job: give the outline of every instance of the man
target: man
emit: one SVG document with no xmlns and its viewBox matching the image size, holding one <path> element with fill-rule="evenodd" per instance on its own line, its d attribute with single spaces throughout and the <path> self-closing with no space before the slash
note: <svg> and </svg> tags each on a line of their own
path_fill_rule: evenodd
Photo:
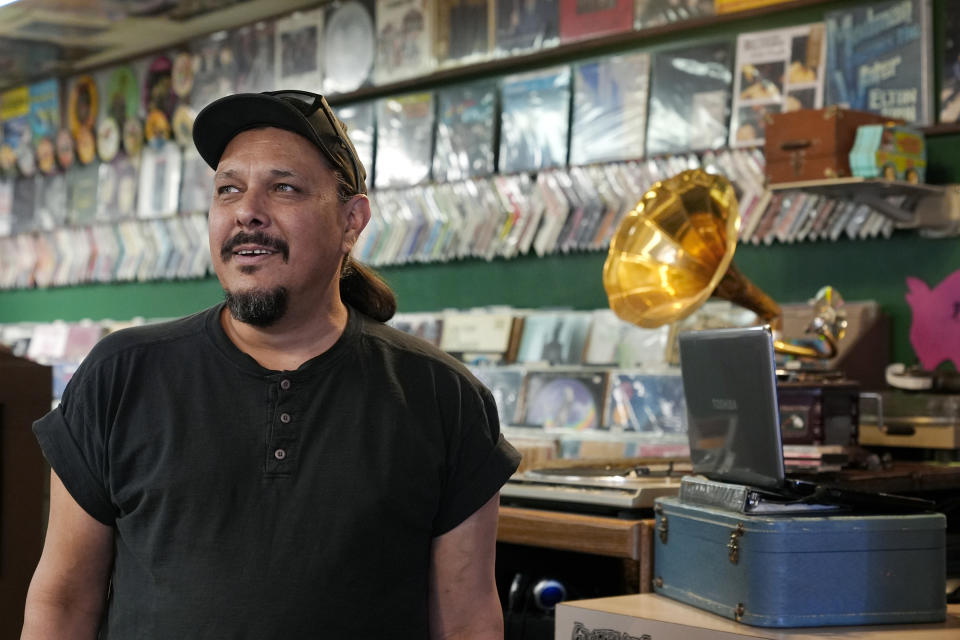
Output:
<svg viewBox="0 0 960 640">
<path fill-rule="evenodd" d="M 60 406 L 33 427 L 52 469 L 50 521 L 44 551 L 28 594 L 23 638 L 118 638 L 502 638 L 502 617 L 493 576 L 498 489 L 518 464 L 518 455 L 500 434 L 492 396 L 459 364 L 427 344 L 381 324 L 396 310 L 393 295 L 382 281 L 348 257 L 370 214 L 363 167 L 343 129 L 322 97 L 297 91 L 230 95 L 207 106 L 196 118 L 193 137 L 202 156 L 216 171 L 208 231 L 213 264 L 227 298 L 223 304 L 185 319 L 111 334 L 99 343 L 74 376 Z"/>
</svg>

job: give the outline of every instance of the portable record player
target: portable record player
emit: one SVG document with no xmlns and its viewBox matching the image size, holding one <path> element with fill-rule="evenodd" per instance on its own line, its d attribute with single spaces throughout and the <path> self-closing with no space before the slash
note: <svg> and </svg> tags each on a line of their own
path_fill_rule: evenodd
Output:
<svg viewBox="0 0 960 640">
<path fill-rule="evenodd" d="M 627 511 L 653 508 L 654 498 L 679 494 L 681 476 L 691 472 L 689 460 L 659 459 L 651 461 L 642 460 L 603 464 L 571 464 L 533 469 L 514 474 L 500 490 L 502 503 L 547 508 L 592 511 Z"/>
</svg>

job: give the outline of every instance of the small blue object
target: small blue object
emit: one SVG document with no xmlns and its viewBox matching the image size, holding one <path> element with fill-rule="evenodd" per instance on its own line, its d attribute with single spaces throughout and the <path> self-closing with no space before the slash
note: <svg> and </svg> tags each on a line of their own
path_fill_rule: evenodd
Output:
<svg viewBox="0 0 960 640">
<path fill-rule="evenodd" d="M 559 603 L 565 600 L 567 594 L 566 589 L 562 583 L 552 579 L 541 579 L 534 587 L 533 591 L 534 601 L 538 607 L 546 611 L 552 610 Z"/>
</svg>

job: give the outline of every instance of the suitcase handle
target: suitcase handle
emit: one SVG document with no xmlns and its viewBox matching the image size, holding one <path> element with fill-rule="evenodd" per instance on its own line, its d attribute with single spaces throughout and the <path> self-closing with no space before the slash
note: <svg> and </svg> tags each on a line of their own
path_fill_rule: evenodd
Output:
<svg viewBox="0 0 960 640">
<path fill-rule="evenodd" d="M 916 431 L 915 427 L 908 425 L 896 426 L 888 424 L 883 424 L 880 428 L 881 431 L 887 435 L 892 436 L 911 436 L 915 435 Z"/>
<path fill-rule="evenodd" d="M 780 148 L 785 151 L 795 151 L 805 149 L 812 145 L 812 140 L 789 140 L 781 143 Z"/>
</svg>

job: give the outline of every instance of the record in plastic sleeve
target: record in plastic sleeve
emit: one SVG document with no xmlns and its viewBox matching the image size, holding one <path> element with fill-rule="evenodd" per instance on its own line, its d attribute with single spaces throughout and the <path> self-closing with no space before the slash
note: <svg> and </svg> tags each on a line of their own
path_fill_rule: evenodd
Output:
<svg viewBox="0 0 960 640">
<path fill-rule="evenodd" d="M 322 85 L 322 68 L 320 57 L 322 52 L 321 43 L 323 38 L 324 8 L 319 8 L 306 12 L 297 12 L 275 23 L 275 82 L 279 87 L 298 86 L 308 89 Z"/>
<path fill-rule="evenodd" d="M 40 171 L 48 175 L 54 173 L 56 169 L 56 153 L 53 140 L 49 137 L 45 136 L 38 141 L 36 149 L 37 165 Z"/>
<path fill-rule="evenodd" d="M 118 128 L 122 131 L 127 119 L 137 117 L 140 102 L 139 97 L 138 83 L 133 69 L 129 66 L 124 65 L 115 68 L 110 71 L 107 81 L 105 100 L 105 116 L 111 117 L 116 121 Z"/>
<path fill-rule="evenodd" d="M 121 140 L 120 139 L 121 135 L 116 121 L 112 117 L 107 117 L 100 122 L 97 129 L 97 148 L 100 159 L 105 162 L 110 162 L 116 155 L 119 149 Z"/>
<path fill-rule="evenodd" d="M 160 143 L 171 138 L 171 125 L 166 115 L 160 109 L 153 109 L 148 114 L 145 127 L 145 136 L 147 141 L 153 144 Z"/>
<path fill-rule="evenodd" d="M 193 62 L 193 58 L 188 52 L 181 52 L 176 55 L 172 63 L 171 78 L 173 92 L 180 98 L 187 98 L 192 90 L 194 79 Z"/>
<path fill-rule="evenodd" d="M 235 63 L 235 88 L 238 93 L 260 92 L 274 89 L 274 23 L 264 21 L 238 28 L 230 32 L 229 40 Z"/>
<path fill-rule="evenodd" d="M 175 141 L 181 146 L 185 147 L 189 146 L 193 143 L 192 132 L 195 114 L 191 108 L 185 104 L 181 104 L 175 109 L 173 120 L 173 133 Z"/>
<path fill-rule="evenodd" d="M 75 79 L 71 88 L 68 105 L 68 125 L 75 138 L 82 129 L 92 130 L 95 124 L 98 111 L 98 91 L 94 79 L 88 74 Z"/>
<path fill-rule="evenodd" d="M 84 165 L 88 165 L 95 159 L 96 153 L 96 142 L 93 132 L 89 129 L 81 129 L 77 132 L 76 139 L 76 152 L 79 162 Z"/>
<path fill-rule="evenodd" d="M 325 72 L 324 83 L 324 91 L 331 93 L 343 93 L 353 91 L 364 85 L 368 80 L 372 70 L 376 49 L 373 20 L 370 12 L 364 5 L 355 0 L 351 0 L 341 5 L 333 7 L 328 15 L 323 46 L 323 55 Z"/>
<path fill-rule="evenodd" d="M 20 144 L 16 150 L 16 165 L 21 175 L 27 177 L 32 177 L 36 172 L 36 155 L 30 138 L 26 137 L 22 139 Z"/>
<path fill-rule="evenodd" d="M 60 129 L 57 133 L 55 141 L 57 161 L 61 168 L 68 169 L 73 165 L 75 156 L 75 145 L 74 138 L 68 129 Z"/>
</svg>

